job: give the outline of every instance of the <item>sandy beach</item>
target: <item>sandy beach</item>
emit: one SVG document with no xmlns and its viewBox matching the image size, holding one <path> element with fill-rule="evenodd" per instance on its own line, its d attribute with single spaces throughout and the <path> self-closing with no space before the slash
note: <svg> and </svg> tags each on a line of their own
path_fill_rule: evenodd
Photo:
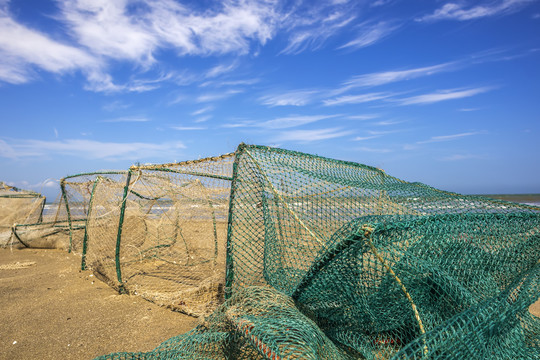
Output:
<svg viewBox="0 0 540 360">
<path fill-rule="evenodd" d="M 80 257 L 58 250 L 31 249 L 0 249 L 0 306 L 1 310 L 0 333 L 0 359 L 91 359 L 97 356 L 118 351 L 149 351 L 170 337 L 187 332 L 198 323 L 198 319 L 160 307 L 137 296 L 120 295 L 114 290 L 94 277 L 91 271 L 80 271 Z M 540 300 L 530 307 L 530 312 L 540 317 Z"/>
<path fill-rule="evenodd" d="M 9 249 L 0 249 L 0 346 L 0 359 L 91 359 L 97 356 L 118 351 L 149 351 L 168 338 L 189 331 L 198 323 L 198 319 L 160 307 L 137 296 L 120 295 L 114 290 L 93 276 L 92 271 L 80 271 L 80 257 L 60 250 L 28 249 Z"/>
</svg>

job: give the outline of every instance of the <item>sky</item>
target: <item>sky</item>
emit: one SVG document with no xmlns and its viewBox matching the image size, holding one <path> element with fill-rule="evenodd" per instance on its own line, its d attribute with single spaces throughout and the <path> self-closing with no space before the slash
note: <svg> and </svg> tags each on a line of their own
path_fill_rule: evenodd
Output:
<svg viewBox="0 0 540 360">
<path fill-rule="evenodd" d="M 0 0 L 0 182 L 44 193 L 52 201 L 59 191 L 58 180 L 64 176 L 106 169 L 126 169 L 133 163 L 170 163 L 233 152 L 240 142 L 285 148 L 375 166 L 398 178 L 464 194 L 540 193 L 540 0 L 371 0 L 282 1 L 278 0 Z"/>
</svg>

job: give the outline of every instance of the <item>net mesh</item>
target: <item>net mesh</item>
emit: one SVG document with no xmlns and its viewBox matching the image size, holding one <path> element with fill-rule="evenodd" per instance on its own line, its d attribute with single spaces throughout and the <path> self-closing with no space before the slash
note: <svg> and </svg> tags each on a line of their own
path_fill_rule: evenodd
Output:
<svg viewBox="0 0 540 360">
<path fill-rule="evenodd" d="M 540 296 L 540 208 L 500 201 L 445 192 L 422 184 L 402 181 L 372 167 L 295 152 L 258 146 L 241 145 L 236 153 L 231 186 L 227 245 L 225 303 L 191 332 L 169 339 L 150 353 L 114 353 L 101 359 L 173 359 L 293 359 L 424 359 L 511 358 L 536 359 L 540 357 L 540 319 L 529 312 L 529 308 Z"/>
<path fill-rule="evenodd" d="M 189 333 L 169 339 L 149 353 L 113 353 L 100 359 L 422 359 L 512 358 L 535 359 L 540 357 L 540 320 L 528 308 L 540 298 L 540 207 L 446 192 L 418 183 L 407 183 L 373 167 L 274 148 L 241 144 L 234 154 L 173 164 L 134 166 L 125 171 L 107 171 L 71 176 L 61 180 L 62 195 L 43 216 L 44 199 L 31 192 L 21 193 L 4 185 L 0 190 L 0 223 L 30 246 L 44 246 L 56 238 L 57 245 L 82 255 L 82 268 L 89 268 L 121 292 L 139 295 L 158 304 L 202 318 L 200 324 Z"/>
<path fill-rule="evenodd" d="M 84 257 L 85 265 L 97 272 L 111 285 L 121 291 L 139 295 L 158 304 L 196 316 L 209 314 L 223 301 L 225 272 L 225 257 L 229 195 L 234 156 L 230 154 L 218 157 L 172 164 L 136 166 L 114 178 L 101 176 L 95 179 L 87 225 L 87 237 Z"/>
<path fill-rule="evenodd" d="M 45 203 L 45 197 L 38 193 L 17 188 L 0 181 L 0 246 L 7 246 L 8 244 L 21 243 L 20 239 L 13 235 L 12 230 L 17 224 L 32 223 L 42 222 L 41 216 L 43 207 Z"/>
<path fill-rule="evenodd" d="M 37 221 L 16 224 L 13 228 L 13 235 L 22 242 L 25 246 L 35 248 L 49 248 L 62 249 L 79 254 L 81 254 L 85 236 L 85 227 L 89 210 L 91 195 L 91 190 L 94 182 L 99 173 L 91 173 L 65 177 L 60 180 L 60 184 L 61 192 L 52 204 L 44 204 L 42 208 L 41 219 Z"/>
</svg>

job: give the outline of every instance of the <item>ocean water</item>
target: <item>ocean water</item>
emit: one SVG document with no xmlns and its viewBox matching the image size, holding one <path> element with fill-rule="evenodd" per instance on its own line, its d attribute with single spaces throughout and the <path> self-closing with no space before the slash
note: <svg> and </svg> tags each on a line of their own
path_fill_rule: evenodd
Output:
<svg viewBox="0 0 540 360">
<path fill-rule="evenodd" d="M 488 194 L 486 195 L 480 195 L 486 197 L 519 203 L 536 206 L 540 206 L 540 194 Z"/>
<path fill-rule="evenodd" d="M 490 194 L 486 195 L 477 195 L 480 196 L 487 197 L 497 199 L 514 202 L 540 207 L 540 194 Z M 58 208 L 58 203 L 45 204 L 43 216 L 51 215 L 55 214 Z M 166 206 L 164 207 L 156 206 L 151 213 L 156 214 L 163 212 L 168 207 Z M 80 208 L 78 209 L 72 209 L 72 211 L 84 211 L 84 209 Z M 221 207 L 222 205 L 216 206 Z"/>
</svg>

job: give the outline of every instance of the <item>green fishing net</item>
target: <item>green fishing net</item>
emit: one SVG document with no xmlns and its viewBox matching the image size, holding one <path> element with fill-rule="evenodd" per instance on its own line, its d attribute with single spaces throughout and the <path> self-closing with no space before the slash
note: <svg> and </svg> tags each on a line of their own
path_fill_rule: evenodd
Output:
<svg viewBox="0 0 540 360">
<path fill-rule="evenodd" d="M 540 319 L 531 313 L 530 306 L 540 298 L 540 208 L 532 206 L 442 191 L 419 183 L 411 183 L 395 178 L 376 168 L 287 150 L 241 144 L 233 157 L 232 173 L 217 176 L 213 173 L 179 167 L 174 174 L 191 172 L 187 179 L 135 173 L 116 190 L 116 204 L 128 203 L 125 213 L 145 217 L 144 223 L 131 219 L 132 225 L 142 227 L 137 233 L 154 234 L 138 242 L 128 237 L 111 237 L 110 254 L 125 243 L 114 268 L 113 255 L 108 255 L 111 269 L 123 269 L 122 260 L 132 267 L 119 282 L 129 290 L 129 277 L 142 277 L 139 262 L 156 263 L 162 268 L 172 269 L 169 276 L 179 284 L 184 278 L 174 278 L 172 270 L 189 267 L 186 252 L 197 247 L 197 231 L 192 231 L 189 248 L 180 240 L 181 229 L 195 223 L 213 226 L 203 242 L 209 244 L 204 252 L 210 254 L 204 266 L 211 270 L 218 288 L 223 285 L 224 299 L 212 314 L 201 318 L 201 323 L 191 332 L 169 339 L 149 353 L 117 353 L 104 356 L 99 359 L 472 359 L 540 359 Z M 167 205 L 154 211 L 158 197 L 152 188 L 159 177 Z M 89 226 L 105 220 L 106 205 L 95 212 Z M 188 215 L 176 209 L 199 209 L 201 215 Z M 223 241 L 218 237 L 221 221 L 223 225 Z M 215 186 L 206 178 L 223 182 Z"/>
</svg>

